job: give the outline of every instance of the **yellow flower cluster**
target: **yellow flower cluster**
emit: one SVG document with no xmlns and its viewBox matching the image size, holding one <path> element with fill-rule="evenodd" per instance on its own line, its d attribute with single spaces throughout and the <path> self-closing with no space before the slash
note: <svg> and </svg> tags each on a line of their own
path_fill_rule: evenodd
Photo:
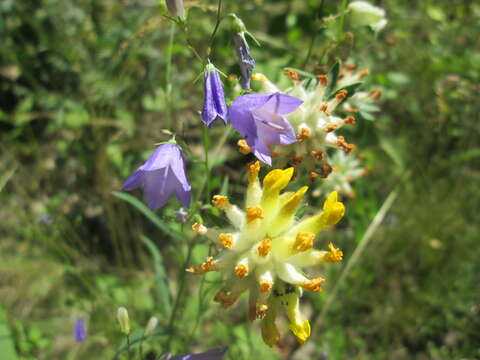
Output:
<svg viewBox="0 0 480 360">
<path fill-rule="evenodd" d="M 294 172 L 293 168 L 271 170 L 264 178 L 261 185 L 258 175 L 260 168 L 259 161 L 248 166 L 248 182 L 244 211 L 230 202 L 227 196 L 215 195 L 212 204 L 224 211 L 233 228 L 220 231 L 217 235 L 218 241 L 225 249 L 217 259 L 210 257 L 200 265 L 187 269 L 190 273 L 201 274 L 210 271 L 221 271 L 225 279 L 224 287 L 214 297 L 225 309 L 233 305 L 244 291 L 249 290 L 249 307 L 248 312 L 250 320 L 262 319 L 262 335 L 265 342 L 272 347 L 281 337 L 274 322 L 281 305 L 285 306 L 290 323 L 289 328 L 301 344 L 310 336 L 310 323 L 302 317 L 299 308 L 299 299 L 303 289 L 320 292 L 322 283 L 326 280 L 321 277 L 311 279 L 304 275 L 302 268 L 320 264 L 342 261 L 342 252 L 330 243 L 326 251 L 313 249 L 316 235 L 321 231 L 336 224 L 344 215 L 345 207 L 337 198 L 337 192 L 330 193 L 320 213 L 299 222 L 295 215 L 308 188 L 304 186 L 295 192 L 280 192 L 289 184 Z"/>
</svg>

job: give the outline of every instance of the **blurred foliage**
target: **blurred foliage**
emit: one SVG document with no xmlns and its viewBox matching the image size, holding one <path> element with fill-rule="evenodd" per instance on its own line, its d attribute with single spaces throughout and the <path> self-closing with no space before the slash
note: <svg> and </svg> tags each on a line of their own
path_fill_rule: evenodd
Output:
<svg viewBox="0 0 480 360">
<path fill-rule="evenodd" d="M 372 121 L 359 120 L 355 128 L 341 130 L 356 142 L 372 172 L 354 184 L 357 197 L 347 202 L 347 215 L 339 230 L 327 235 L 342 247 L 347 261 L 389 192 L 399 183 L 401 195 L 341 289 L 335 301 L 307 344 L 299 350 L 287 335 L 279 351 L 264 346 L 257 328 L 245 319 L 245 298 L 235 308 L 223 312 L 212 300 L 219 280 L 213 273 L 204 278 L 184 278 L 184 267 L 215 251 L 205 239 L 195 238 L 195 247 L 168 234 L 185 232 L 192 239 L 188 226 L 174 222 L 175 200 L 157 214 L 147 213 L 111 194 L 146 156 L 154 144 L 167 138 L 161 129 L 172 129 L 187 145 L 189 176 L 199 201 L 205 185 L 200 123 L 197 114 L 202 102 L 202 85 L 195 81 L 203 66 L 194 60 L 185 43 L 185 35 L 160 16 L 166 10 L 163 2 L 148 0 L 76 0 L 3 0 L 0 4 L 0 198 L 2 205 L 0 212 L 0 296 L 20 359 L 111 358 L 122 343 L 115 317 L 116 307 L 127 306 L 134 328 L 142 329 L 152 314 L 160 319 L 158 338 L 144 342 L 145 351 L 151 359 L 165 351 L 180 354 L 229 345 L 228 359 L 326 358 L 333 359 L 475 359 L 480 357 L 480 261 L 478 221 L 480 166 L 479 88 L 480 68 L 480 5 L 468 0 L 416 1 L 383 0 L 374 2 L 386 9 L 389 23 L 376 37 L 369 28 L 352 29 L 347 20 L 343 34 L 336 19 L 321 20 L 339 12 L 339 2 L 310 0 L 224 2 L 224 13 L 236 12 L 263 46 L 251 46 L 258 70 L 274 80 L 288 84 L 280 71 L 287 66 L 310 71 L 325 71 L 339 57 L 370 69 L 369 83 L 384 88 L 381 110 Z M 210 190 L 241 197 L 243 173 L 238 171 L 248 161 L 235 152 L 236 137 L 229 137 L 221 124 L 210 129 L 213 173 Z M 189 1 L 189 38 L 203 57 L 207 51 L 209 37 L 215 22 L 216 1 Z M 223 21 L 215 41 L 212 60 L 225 74 L 239 74 L 227 20 Z M 332 267 L 324 293 L 309 295 L 304 303 L 316 320 L 344 264 Z M 88 340 L 83 344 L 73 343 L 72 326 L 75 316 L 87 318 Z M 217 222 L 214 211 L 205 204 L 200 210 L 206 221 Z M 232 83 L 226 80 L 228 101 L 236 96 Z M 176 306 L 175 295 L 183 285 L 187 291 Z M 403 183 L 400 176 L 409 171 L 412 175 Z M 311 205 L 318 205 L 322 199 L 310 199 Z M 170 313 L 178 305 L 173 324 Z"/>
</svg>

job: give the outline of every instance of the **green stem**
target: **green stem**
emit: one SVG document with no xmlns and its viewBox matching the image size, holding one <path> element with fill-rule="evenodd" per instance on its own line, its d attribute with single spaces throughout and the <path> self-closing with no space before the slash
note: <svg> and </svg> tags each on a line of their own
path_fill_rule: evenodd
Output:
<svg viewBox="0 0 480 360">
<path fill-rule="evenodd" d="M 210 42 L 207 53 L 207 58 L 210 56 L 213 45 L 214 39 L 218 29 L 221 22 L 221 14 L 222 0 L 219 0 L 218 3 L 217 12 L 216 23 L 213 31 L 210 38 Z"/>
<path fill-rule="evenodd" d="M 208 204 L 210 200 L 211 184 L 211 180 L 209 162 L 209 153 L 210 139 L 207 126 L 202 126 L 202 136 L 204 148 L 204 155 L 205 161 L 204 159 L 206 174 L 206 182 L 207 186 L 206 197 L 206 203 Z"/>
<path fill-rule="evenodd" d="M 130 335 L 128 334 L 126 335 L 127 343 L 127 355 L 129 360 L 131 359 L 131 350 Z"/>
<path fill-rule="evenodd" d="M 195 246 L 195 239 L 191 239 L 188 244 L 187 254 L 184 262 L 180 271 L 178 282 L 180 285 L 170 317 L 168 327 L 168 338 L 166 346 L 166 350 L 170 350 L 170 345 L 174 335 L 175 329 L 175 322 L 176 316 L 185 288 L 185 277 L 187 273 L 185 270 L 190 263 L 191 258 L 194 246 Z"/>
<path fill-rule="evenodd" d="M 167 123 L 170 128 L 171 126 L 172 117 L 171 100 L 171 88 L 172 90 L 171 77 L 172 59 L 174 39 L 175 29 L 175 23 L 172 23 L 170 29 L 168 48 L 166 59 L 165 85 L 165 92 L 167 107 Z"/>
<path fill-rule="evenodd" d="M 347 0 L 342 0 L 341 14 L 340 18 L 340 22 L 338 34 L 338 41 L 339 43 L 342 39 L 343 41 L 343 34 L 344 22 L 346 10 Z"/>
</svg>

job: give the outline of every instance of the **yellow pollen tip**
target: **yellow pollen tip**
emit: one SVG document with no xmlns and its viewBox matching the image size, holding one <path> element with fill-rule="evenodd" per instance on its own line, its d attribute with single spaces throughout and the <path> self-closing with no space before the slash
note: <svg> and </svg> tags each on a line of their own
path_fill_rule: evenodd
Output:
<svg viewBox="0 0 480 360">
<path fill-rule="evenodd" d="M 236 266 L 234 270 L 235 274 L 240 278 L 242 278 L 248 275 L 248 268 L 247 266 L 243 264 L 240 264 Z"/>
<path fill-rule="evenodd" d="M 361 79 L 368 75 L 370 72 L 370 70 L 369 69 L 365 69 L 363 70 L 358 74 L 358 78 Z"/>
<path fill-rule="evenodd" d="M 214 195 L 212 200 L 212 204 L 220 209 L 225 210 L 228 205 L 230 204 L 229 202 L 229 198 L 226 196 L 218 195 Z"/>
<path fill-rule="evenodd" d="M 312 133 L 310 129 L 303 127 L 302 129 L 301 127 L 300 133 L 297 137 L 297 141 L 300 142 L 302 142 L 310 137 L 311 137 Z"/>
<path fill-rule="evenodd" d="M 262 257 L 265 257 L 270 253 L 272 245 L 272 239 L 270 238 L 265 238 L 260 244 L 257 249 L 258 255 Z"/>
<path fill-rule="evenodd" d="M 256 73 L 252 75 L 252 79 L 256 81 L 263 81 L 261 82 L 267 81 L 267 79 L 265 75 L 261 73 Z"/>
<path fill-rule="evenodd" d="M 354 125 L 356 122 L 355 118 L 351 116 L 348 117 L 343 120 L 345 124 L 349 124 Z"/>
<path fill-rule="evenodd" d="M 328 76 L 323 74 L 317 76 L 319 80 L 319 84 L 324 87 L 325 86 L 327 85 L 328 81 Z"/>
<path fill-rule="evenodd" d="M 290 70 L 286 70 L 283 74 L 288 77 L 292 80 L 294 81 L 298 81 L 299 79 L 299 74 L 294 71 Z"/>
<path fill-rule="evenodd" d="M 246 155 L 252 152 L 251 148 L 249 146 L 246 141 L 247 140 L 242 139 L 240 140 L 238 140 L 237 145 L 239 148 L 239 152 L 244 155 Z"/>
<path fill-rule="evenodd" d="M 208 229 L 203 224 L 199 223 L 194 223 L 192 226 L 192 230 L 196 233 L 200 235 L 205 235 L 207 233 Z"/>
<path fill-rule="evenodd" d="M 328 163 L 324 163 L 322 166 L 321 171 L 321 178 L 327 178 L 329 175 L 333 170 L 333 169 Z"/>
<path fill-rule="evenodd" d="M 329 124 L 325 126 L 323 130 L 327 133 L 329 133 L 337 129 L 338 127 L 338 125 L 334 124 Z"/>
<path fill-rule="evenodd" d="M 236 301 L 238 297 L 234 296 L 223 290 L 221 290 L 214 296 L 214 301 L 220 303 L 221 306 L 225 309 L 233 305 Z"/>
<path fill-rule="evenodd" d="M 246 211 L 247 223 L 250 223 L 257 219 L 263 219 L 264 217 L 263 209 L 259 206 L 248 206 L 250 207 L 246 207 Z"/>
<path fill-rule="evenodd" d="M 260 291 L 265 293 L 271 291 L 272 287 L 273 287 L 273 283 L 269 281 L 263 280 L 261 280 L 260 283 L 259 288 L 260 286 Z"/>
<path fill-rule="evenodd" d="M 343 136 L 338 136 L 337 145 L 338 147 L 342 148 L 345 152 L 349 154 L 353 152 L 355 149 L 355 145 L 351 144 L 348 144 Z"/>
<path fill-rule="evenodd" d="M 213 257 L 208 257 L 206 261 L 198 266 L 187 268 L 186 271 L 195 274 L 203 274 L 210 271 L 215 271 L 219 270 L 218 261 L 214 261 Z"/>
<path fill-rule="evenodd" d="M 325 256 L 325 261 L 335 263 L 333 262 L 337 262 L 342 261 L 343 257 L 343 252 L 339 249 L 334 247 L 333 243 L 330 242 L 328 245 L 329 249 L 329 251 Z"/>
<path fill-rule="evenodd" d="M 256 308 L 256 312 L 257 318 L 263 318 L 266 314 L 268 309 L 268 305 L 263 303 L 262 304 L 258 304 Z"/>
<path fill-rule="evenodd" d="M 258 174 L 260 170 L 260 164 L 259 160 L 254 162 L 247 165 L 248 173 L 248 181 L 251 182 L 255 180 L 258 176 Z"/>
<path fill-rule="evenodd" d="M 315 233 L 311 232 L 299 232 L 296 237 L 295 241 L 292 247 L 292 249 L 296 252 L 302 252 L 311 249 L 313 246 L 313 242 L 315 238 Z"/>
<path fill-rule="evenodd" d="M 325 283 L 325 279 L 321 277 L 319 277 L 300 284 L 301 287 L 305 289 L 313 292 L 317 292 L 323 290 L 321 287 L 321 285 L 324 281 Z"/>
<path fill-rule="evenodd" d="M 226 248 L 231 249 L 233 245 L 233 235 L 229 233 L 221 233 L 219 236 L 220 243 Z"/>
<path fill-rule="evenodd" d="M 292 158 L 292 164 L 296 166 L 301 164 L 303 160 L 303 157 L 301 156 L 296 156 Z"/>
<path fill-rule="evenodd" d="M 323 160 L 324 156 L 324 153 L 321 151 L 311 151 L 311 152 L 312 157 L 316 158 L 314 159 L 319 161 Z"/>
<path fill-rule="evenodd" d="M 315 172 L 311 172 L 310 175 L 310 179 L 313 183 L 318 177 L 318 174 Z"/>
<path fill-rule="evenodd" d="M 344 90 L 340 90 L 335 96 L 338 101 L 343 101 L 346 97 L 348 93 L 348 91 L 343 89 Z"/>
</svg>

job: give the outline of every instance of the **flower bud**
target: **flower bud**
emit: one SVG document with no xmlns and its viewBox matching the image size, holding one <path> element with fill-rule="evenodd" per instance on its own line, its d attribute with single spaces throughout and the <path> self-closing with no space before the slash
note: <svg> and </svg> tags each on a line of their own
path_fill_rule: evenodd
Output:
<svg viewBox="0 0 480 360">
<path fill-rule="evenodd" d="M 232 22 L 232 26 L 231 28 L 233 33 L 238 34 L 243 33 L 247 31 L 246 27 L 243 21 L 235 14 L 231 14 L 232 19 L 233 18 Z"/>
<path fill-rule="evenodd" d="M 386 25 L 385 10 L 379 7 L 374 6 L 369 3 L 365 1 L 354 1 L 348 5 L 347 11 L 349 19 L 352 25 L 357 26 L 370 26 L 377 31 Z"/>
<path fill-rule="evenodd" d="M 121 332 L 127 336 L 130 332 L 130 326 L 128 312 L 126 308 L 124 307 L 119 307 L 117 311 L 117 318 L 120 325 Z"/>
<path fill-rule="evenodd" d="M 151 335 L 157 326 L 158 324 L 158 319 L 155 317 L 151 317 L 148 322 L 144 332 L 144 336 L 147 336 Z"/>
<path fill-rule="evenodd" d="M 169 12 L 172 17 L 178 17 L 183 20 L 184 20 L 184 14 L 185 12 L 184 7 L 183 0 L 166 0 L 167 7 Z"/>
</svg>

